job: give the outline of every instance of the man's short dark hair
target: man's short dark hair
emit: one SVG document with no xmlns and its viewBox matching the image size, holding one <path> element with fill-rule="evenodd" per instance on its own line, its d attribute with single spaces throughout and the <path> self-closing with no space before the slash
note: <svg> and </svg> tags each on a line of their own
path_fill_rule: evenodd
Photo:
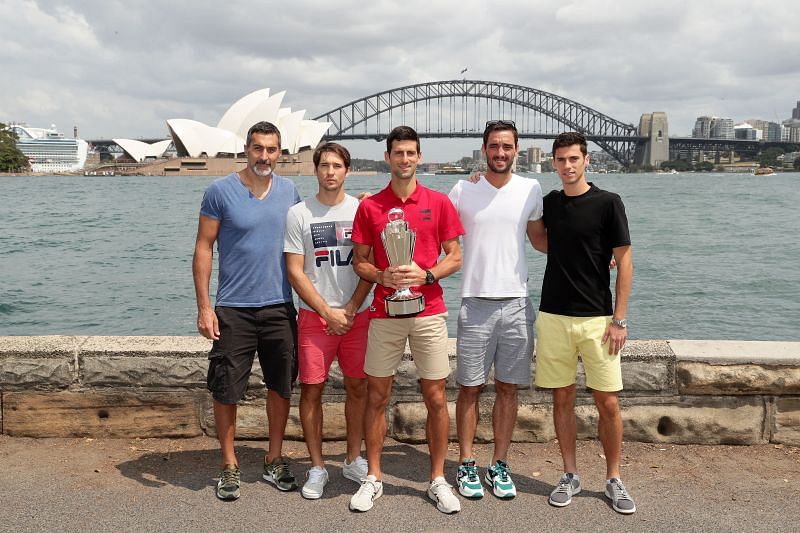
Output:
<svg viewBox="0 0 800 533">
<path fill-rule="evenodd" d="M 249 147 L 253 133 L 264 134 L 273 134 L 277 136 L 279 148 L 281 145 L 281 135 L 279 130 L 273 123 L 266 121 L 260 121 L 251 126 L 247 134 L 245 145 Z"/>
<path fill-rule="evenodd" d="M 323 153 L 332 153 L 341 158 L 344 163 L 345 168 L 349 169 L 351 165 L 351 157 L 349 151 L 343 146 L 334 142 L 326 142 L 316 148 L 313 155 L 313 160 L 315 171 L 318 167 Z"/>
<path fill-rule="evenodd" d="M 491 120 L 486 122 L 485 129 L 483 135 L 483 145 L 486 146 L 488 142 L 489 135 L 493 132 L 498 131 L 512 131 L 514 136 L 515 143 L 515 147 L 518 146 L 518 132 L 514 121 L 508 120 Z"/>
<path fill-rule="evenodd" d="M 579 145 L 581 151 L 584 156 L 588 155 L 587 142 L 583 134 L 576 132 L 563 132 L 557 136 L 553 143 L 552 150 L 553 157 L 558 148 L 567 147 L 574 145 Z"/>
<path fill-rule="evenodd" d="M 420 141 L 417 133 L 413 128 L 403 125 L 394 128 L 389 134 L 386 141 L 387 152 L 391 154 L 392 144 L 395 141 L 416 141 L 417 151 L 419 154 L 420 150 Z"/>
</svg>

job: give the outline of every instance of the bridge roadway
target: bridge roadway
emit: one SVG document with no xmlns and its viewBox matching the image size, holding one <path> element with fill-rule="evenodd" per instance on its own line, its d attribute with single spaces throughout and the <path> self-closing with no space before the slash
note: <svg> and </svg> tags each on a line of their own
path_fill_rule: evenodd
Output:
<svg viewBox="0 0 800 533">
<path fill-rule="evenodd" d="M 327 441 L 324 446 L 331 478 L 322 500 L 306 501 L 297 492 L 283 493 L 261 480 L 260 466 L 265 442 L 237 441 L 237 452 L 243 473 L 242 496 L 237 502 L 220 502 L 214 497 L 214 476 L 220 459 L 216 441 L 206 437 L 190 439 L 30 439 L 0 435 L 0 530 L 7 531 L 285 531 L 413 531 L 783 531 L 797 530 L 800 519 L 800 449 L 782 445 L 714 446 L 626 443 L 622 455 L 622 476 L 636 501 L 637 513 L 625 517 L 613 512 L 602 492 L 604 473 L 601 447 L 594 441 L 578 442 L 578 457 L 584 489 L 568 507 L 558 509 L 547 505 L 547 497 L 561 471 L 557 444 L 512 444 L 509 460 L 519 493 L 515 500 L 501 501 L 488 494 L 480 502 L 461 499 L 462 511 L 455 515 L 442 515 L 425 495 L 428 463 L 426 447 L 387 441 L 384 456 L 385 493 L 367 514 L 350 513 L 347 502 L 358 486 L 340 475 L 345 443 Z M 310 465 L 303 442 L 289 441 L 284 448 L 298 476 Z M 447 454 L 447 474 L 452 482 L 458 454 L 454 444 Z M 478 445 L 475 451 L 481 465 L 485 465 L 492 451 L 488 445 Z"/>
</svg>

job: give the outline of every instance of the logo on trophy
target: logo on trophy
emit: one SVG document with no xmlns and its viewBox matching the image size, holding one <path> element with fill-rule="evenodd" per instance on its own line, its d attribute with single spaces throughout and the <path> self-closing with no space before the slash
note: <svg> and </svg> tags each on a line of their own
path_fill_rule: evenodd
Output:
<svg viewBox="0 0 800 533">
<path fill-rule="evenodd" d="M 390 264 L 394 267 L 405 265 L 411 265 L 416 241 L 416 233 L 408 228 L 408 224 L 404 219 L 404 211 L 399 208 L 393 208 L 388 213 L 389 222 L 381 233 L 382 242 Z M 385 310 L 387 315 L 391 317 L 400 317 L 418 314 L 423 311 L 425 307 L 424 296 L 420 293 L 414 291 L 409 287 L 400 287 L 392 295 L 385 297 Z"/>
</svg>

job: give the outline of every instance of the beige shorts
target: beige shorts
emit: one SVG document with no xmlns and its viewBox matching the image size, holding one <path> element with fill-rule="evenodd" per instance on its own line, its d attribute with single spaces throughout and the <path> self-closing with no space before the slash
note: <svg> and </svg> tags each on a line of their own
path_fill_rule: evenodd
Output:
<svg viewBox="0 0 800 533">
<path fill-rule="evenodd" d="M 446 378 L 450 372 L 448 356 L 448 337 L 446 321 L 447 313 L 442 314 L 422 317 L 398 318 L 374 318 L 370 321 L 366 356 L 364 370 L 368 375 L 375 377 L 386 377 L 394 375 L 401 362 L 407 339 L 418 375 L 422 379 L 434 380 Z"/>
<path fill-rule="evenodd" d="M 577 366 L 579 353 L 584 367 L 587 387 L 593 390 L 608 392 L 615 392 L 623 389 L 622 381 L 620 355 L 608 355 L 608 344 L 602 344 L 602 337 L 611 320 L 611 316 L 587 317 L 572 317 L 552 314 L 540 311 L 535 323 L 537 335 L 535 362 L 535 385 L 544 388 L 557 388 L 569 386 L 576 383 Z"/>
</svg>

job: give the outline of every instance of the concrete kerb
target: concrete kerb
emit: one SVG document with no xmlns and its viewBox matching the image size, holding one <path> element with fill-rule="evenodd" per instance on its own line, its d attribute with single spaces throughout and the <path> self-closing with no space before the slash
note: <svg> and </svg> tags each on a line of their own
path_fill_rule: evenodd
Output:
<svg viewBox="0 0 800 533">
<path fill-rule="evenodd" d="M 42 336 L 38 337 L 0 337 L 0 431 L 12 435 L 74 435 L 76 431 L 99 431 L 98 436 L 141 436 L 214 434 L 210 400 L 204 386 L 210 341 L 199 337 L 143 337 Z M 621 394 L 626 439 L 645 442 L 746 444 L 768 442 L 800 444 L 800 342 L 647 340 L 630 341 L 624 352 L 623 371 L 626 388 Z M 410 442 L 424 441 L 424 412 L 413 362 L 408 352 L 396 377 L 395 392 L 387 414 L 391 437 Z M 553 439 L 549 392 L 525 386 L 520 391 L 520 416 L 513 439 L 523 442 L 541 442 Z M 240 410 L 240 435 L 252 438 L 267 438 L 262 377 L 256 362 L 247 397 Z M 342 438 L 344 391 L 341 374 L 335 364 L 326 391 L 326 438 Z M 578 377 L 578 413 L 581 438 L 592 438 L 596 432 L 596 414 L 581 371 Z M 492 379 L 483 394 L 478 440 L 491 440 Z M 295 393 L 289 430 L 289 438 L 301 438 Z M 448 401 L 454 402 L 458 391 L 454 374 L 448 379 Z M 450 339 L 450 367 L 455 370 L 455 339 Z M 23 418 L 19 409 L 30 411 Z"/>
</svg>

